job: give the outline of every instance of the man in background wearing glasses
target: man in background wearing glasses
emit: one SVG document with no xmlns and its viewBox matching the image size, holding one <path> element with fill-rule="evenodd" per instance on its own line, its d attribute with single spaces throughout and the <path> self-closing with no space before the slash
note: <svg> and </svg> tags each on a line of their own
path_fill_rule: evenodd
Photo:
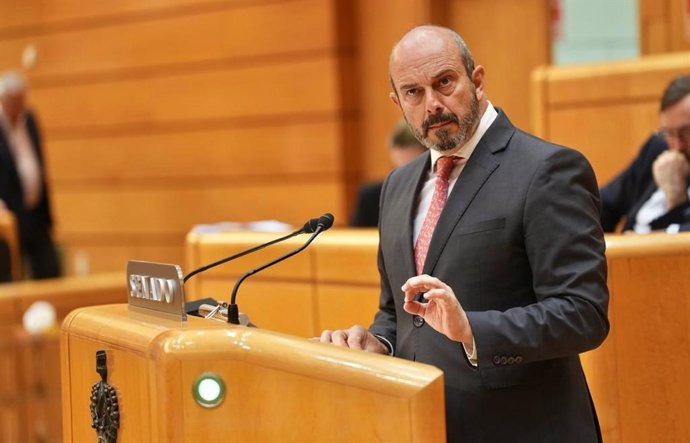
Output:
<svg viewBox="0 0 690 443">
<path fill-rule="evenodd" d="M 636 159 L 621 173 L 601 189 L 602 211 L 602 226 L 605 232 L 614 232 L 620 221 L 624 219 L 622 228 L 624 232 L 648 233 L 654 231 L 665 231 L 671 233 L 690 229 L 690 75 L 684 75 L 674 79 L 667 87 L 662 96 L 660 106 L 660 129 L 647 140 Z"/>
</svg>

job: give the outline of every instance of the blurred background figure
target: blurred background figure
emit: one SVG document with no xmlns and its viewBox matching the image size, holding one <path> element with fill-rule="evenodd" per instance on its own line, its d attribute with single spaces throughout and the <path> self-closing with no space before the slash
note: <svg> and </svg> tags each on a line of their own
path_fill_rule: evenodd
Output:
<svg viewBox="0 0 690 443">
<path fill-rule="evenodd" d="M 18 226 L 22 255 L 29 266 L 28 275 L 32 278 L 47 278 L 60 276 L 60 269 L 56 249 L 51 236 L 52 220 L 39 132 L 35 118 L 26 105 L 27 86 L 22 77 L 14 72 L 8 72 L 0 76 L 0 206 L 4 206 L 15 215 Z"/>
<path fill-rule="evenodd" d="M 427 149 L 419 142 L 410 129 L 406 121 L 402 118 L 395 126 L 388 140 L 388 145 L 390 157 L 394 167 L 397 168 L 406 164 L 414 159 L 421 154 Z M 378 223 L 379 211 L 379 199 L 383 183 L 382 181 L 370 183 L 361 186 L 358 192 L 358 196 L 351 221 L 351 226 L 358 227 L 376 227 Z"/>
<path fill-rule="evenodd" d="M 682 230 L 690 230 L 690 99 L 690 75 L 684 75 L 674 79 L 666 88 L 660 100 L 659 130 L 646 141 L 638 155 L 627 168 L 601 189 L 602 206 L 602 225 L 605 231 L 612 233 L 624 218 L 623 231 L 633 231 L 637 233 L 665 230 L 672 233 Z"/>
</svg>

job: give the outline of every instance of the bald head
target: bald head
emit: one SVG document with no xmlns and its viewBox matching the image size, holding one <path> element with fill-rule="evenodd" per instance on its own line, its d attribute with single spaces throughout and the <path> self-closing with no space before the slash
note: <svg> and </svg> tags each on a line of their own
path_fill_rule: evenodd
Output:
<svg viewBox="0 0 690 443">
<path fill-rule="evenodd" d="M 443 152 L 458 150 L 463 146 L 476 130 L 480 118 L 488 105 L 484 90 L 484 70 L 482 66 L 475 66 L 472 55 L 460 36 L 452 30 L 436 26 L 421 26 L 413 29 L 403 36 L 393 49 L 390 56 L 390 78 L 393 90 L 390 96 L 393 102 L 398 105 L 417 138 L 428 148 Z"/>
<path fill-rule="evenodd" d="M 405 34 L 392 49 L 389 60 L 389 69 L 392 73 L 393 64 L 397 62 L 401 54 L 418 47 L 433 44 L 437 44 L 439 49 L 451 49 L 451 51 L 456 49 L 460 60 L 464 67 L 468 77 L 471 77 L 475 67 L 475 63 L 472 55 L 464 40 L 454 31 L 448 28 L 431 25 L 422 25 L 412 29 Z M 394 83 L 392 88 L 396 89 Z"/>
</svg>

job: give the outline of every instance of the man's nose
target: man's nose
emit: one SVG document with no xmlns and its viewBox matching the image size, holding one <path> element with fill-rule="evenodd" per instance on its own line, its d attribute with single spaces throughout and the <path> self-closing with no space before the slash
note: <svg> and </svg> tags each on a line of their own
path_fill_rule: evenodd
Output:
<svg viewBox="0 0 690 443">
<path fill-rule="evenodd" d="M 443 112 L 444 106 L 441 100 L 438 91 L 430 90 L 426 95 L 426 110 L 427 114 L 432 115 L 438 114 Z"/>
</svg>

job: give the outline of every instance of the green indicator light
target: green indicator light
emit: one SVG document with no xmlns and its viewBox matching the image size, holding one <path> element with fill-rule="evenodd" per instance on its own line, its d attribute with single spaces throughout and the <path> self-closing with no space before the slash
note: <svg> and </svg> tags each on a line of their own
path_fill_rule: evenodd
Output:
<svg viewBox="0 0 690 443">
<path fill-rule="evenodd" d="M 222 403 L 225 397 L 225 385 L 222 379 L 217 374 L 210 372 L 205 372 L 198 376 L 193 385 L 193 395 L 197 403 L 201 406 L 207 408 L 212 408 L 216 407 Z"/>
</svg>

